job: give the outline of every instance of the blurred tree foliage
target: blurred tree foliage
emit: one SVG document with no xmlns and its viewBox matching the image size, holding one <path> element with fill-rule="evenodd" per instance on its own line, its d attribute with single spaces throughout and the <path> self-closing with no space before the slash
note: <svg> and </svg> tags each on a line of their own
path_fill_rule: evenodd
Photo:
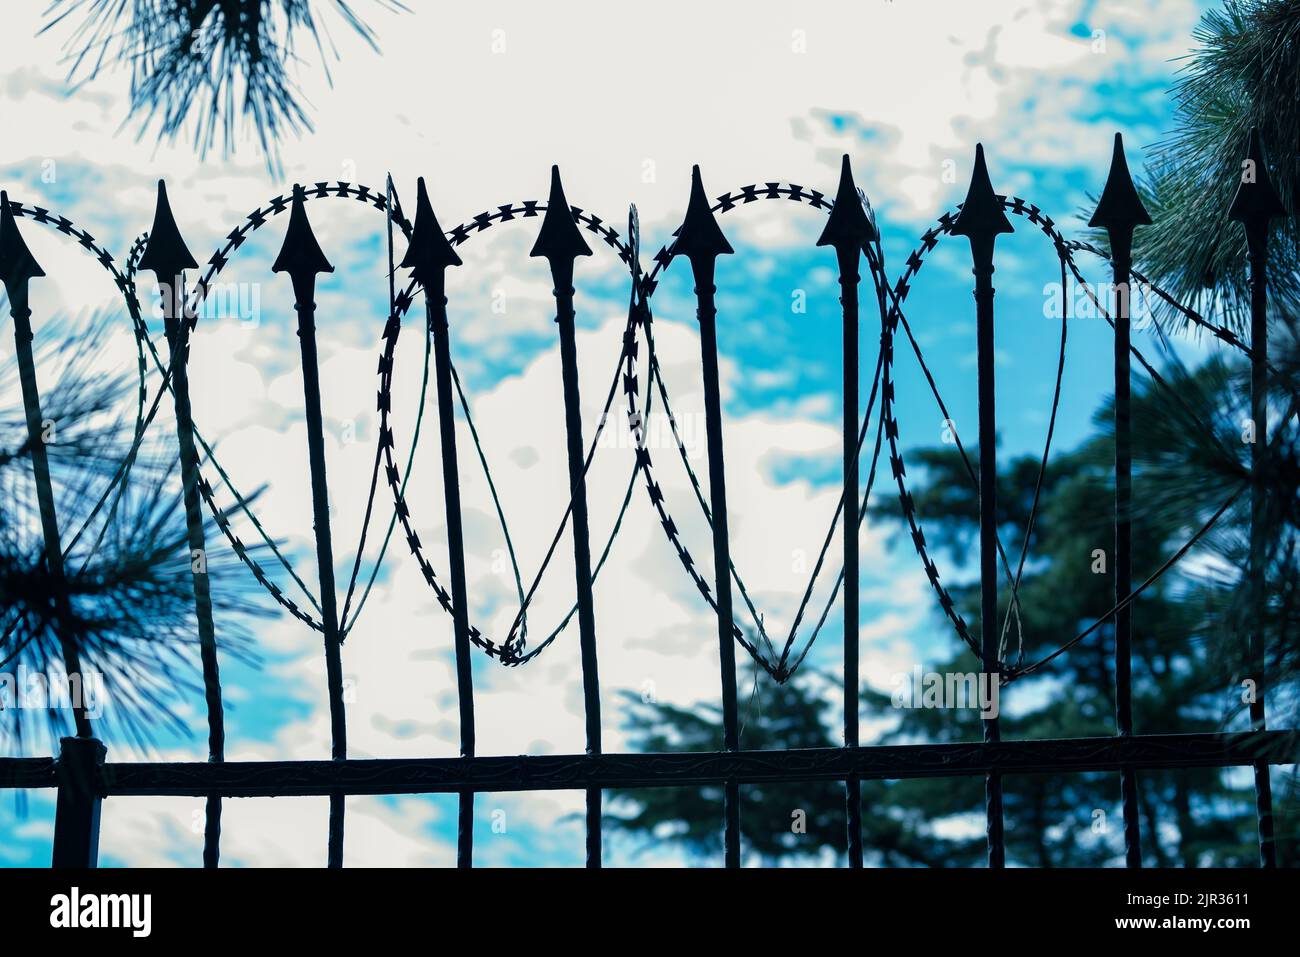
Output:
<svg viewBox="0 0 1300 957">
<path fill-rule="evenodd" d="M 51 425 L 47 445 L 66 567 L 62 581 L 51 575 L 46 560 L 26 421 L 15 360 L 0 363 L 0 394 L 7 402 L 0 416 L 0 672 L 15 680 L 0 696 L 0 754 L 50 753 L 62 734 L 72 733 L 67 703 L 31 699 L 29 684 L 65 679 L 60 639 L 65 629 L 79 651 L 83 674 L 98 676 L 96 729 L 101 740 L 145 749 L 169 735 L 184 737 L 191 733 L 190 704 L 202 694 L 193 611 L 192 559 L 186 535 L 174 440 L 136 439 L 132 398 L 140 394 L 129 376 L 107 374 L 95 365 L 120 317 L 104 311 L 86 327 L 57 320 L 39 335 L 36 352 L 44 421 Z M 264 616 L 235 554 L 223 550 L 210 555 L 206 570 L 224 586 L 214 590 L 215 607 L 221 615 L 221 653 L 254 664 L 248 616 Z M 56 595 L 65 594 L 71 610 L 67 621 L 60 617 Z M 222 534 L 209 519 L 209 541 Z M 0 294 L 0 314 L 8 312 L 8 301 Z"/>
</svg>

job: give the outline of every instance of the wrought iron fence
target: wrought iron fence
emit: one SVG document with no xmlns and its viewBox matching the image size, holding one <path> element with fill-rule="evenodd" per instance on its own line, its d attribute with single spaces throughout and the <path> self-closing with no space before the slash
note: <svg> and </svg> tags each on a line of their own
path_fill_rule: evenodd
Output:
<svg viewBox="0 0 1300 957">
<path fill-rule="evenodd" d="M 1253 443 L 1251 478 L 1151 576 L 1134 589 L 1132 577 L 1130 361 L 1135 358 L 1160 385 L 1164 380 L 1130 340 L 1129 283 L 1147 280 L 1131 265 L 1134 230 L 1149 224 L 1117 135 L 1110 173 L 1091 225 L 1107 230 L 1110 252 L 1067 238 L 1037 205 L 995 192 L 979 146 L 966 201 L 925 231 L 896 283 L 888 282 L 876 219 L 845 158 L 835 197 L 791 182 L 754 184 L 708 199 L 697 166 L 682 226 L 643 270 L 635 207 L 623 237 L 598 216 L 569 204 L 555 168 L 547 200 L 502 204 L 444 232 L 420 180 L 413 223 L 404 214 L 390 182 L 383 191 L 348 182 L 320 182 L 276 197 L 236 226 L 189 289 L 184 274 L 199 267 L 180 234 L 161 181 L 152 230 L 135 243 L 123 267 L 84 230 L 63 216 L 4 197 L 0 204 L 0 275 L 10 300 L 48 575 L 58 583 L 65 559 L 46 450 L 32 340 L 29 281 L 44 275 L 19 234 L 18 219 L 55 229 L 96 257 L 122 294 L 141 351 L 142 401 L 146 359 L 162 380 L 147 414 L 138 418 L 132 449 L 94 512 L 120 487 L 165 394 L 175 406 L 188 545 L 205 550 L 204 506 L 250 572 L 290 614 L 323 636 L 332 744 L 330 761 L 226 762 L 217 648 L 207 570 L 193 574 L 195 615 L 207 707 L 208 762 L 112 763 L 83 705 L 72 707 L 76 736 L 64 738 L 57 758 L 0 758 L 0 788 L 57 788 L 53 866 L 95 866 L 101 801 L 108 796 L 183 795 L 206 798 L 203 864 L 218 865 L 223 797 L 316 795 L 329 796 L 328 865 L 343 865 L 345 795 L 458 793 L 458 865 L 472 865 L 475 793 L 576 788 L 586 790 L 586 863 L 602 865 L 602 796 L 610 787 L 722 786 L 725 863 L 734 868 L 741 862 L 740 787 L 761 782 L 844 781 L 848 864 L 862 867 L 861 780 L 980 775 L 985 778 L 988 864 L 1005 865 L 1002 783 L 1007 774 L 1119 771 L 1127 865 L 1140 867 L 1139 769 L 1250 766 L 1254 769 L 1261 865 L 1276 864 L 1268 766 L 1300 760 L 1300 733 L 1265 729 L 1262 635 L 1256 625 L 1245 637 L 1256 695 L 1247 732 L 1134 735 L 1130 667 L 1132 601 L 1180 560 L 1243 494 L 1251 495 L 1250 561 L 1245 577 L 1258 624 L 1266 599 L 1263 501 L 1269 442 Z M 794 623 L 778 651 L 730 558 L 716 326 L 715 260 L 733 252 L 718 222 L 728 212 L 767 199 L 795 202 L 829 214 L 817 244 L 835 251 L 843 320 L 843 493 Z M 392 270 L 378 372 L 379 434 L 365 528 L 369 527 L 377 485 L 387 484 L 406 546 L 453 623 L 461 757 L 349 760 L 340 647 L 370 589 L 357 592 L 360 555 L 339 608 L 331 531 L 314 316 L 316 275 L 334 271 L 308 224 L 307 203 L 329 198 L 357 201 L 387 217 L 390 262 L 395 228 L 405 236 L 410 283 L 399 290 Z M 1114 607 L 1040 661 L 1010 661 L 998 611 L 1000 581 L 1010 589 L 1007 615 L 1016 613 L 1026 554 L 1013 566 L 997 534 L 994 389 L 994 252 L 997 235 L 1014 231 L 1013 217 L 1039 230 L 1115 332 Z M 570 500 L 543 563 L 526 592 L 515 563 L 521 605 L 505 638 L 491 638 L 469 621 L 454 402 L 470 415 L 451 356 L 445 270 L 462 264 L 456 249 L 491 227 L 541 219 L 531 256 L 545 258 L 552 276 L 562 365 Z M 1002 742 L 996 715 L 984 718 L 982 742 L 862 746 L 859 731 L 859 534 L 885 445 L 903 514 L 928 580 L 957 637 L 978 656 L 983 677 L 1006 683 L 1040 671 L 1107 622 L 1114 624 L 1116 736 Z M 273 272 L 289 274 L 298 317 L 320 598 L 304 609 L 275 584 L 216 500 L 207 469 L 229 488 L 286 571 L 302 582 L 255 519 L 193 421 L 186 363 L 200 308 L 217 278 L 249 236 L 287 211 L 288 226 Z M 637 448 L 619 520 L 640 481 L 668 540 L 717 619 L 724 741 L 720 753 L 607 754 L 603 750 L 593 586 L 610 553 L 611 536 L 593 565 L 585 478 L 620 391 Z M 902 308 L 927 255 L 948 235 L 969 240 L 975 281 L 979 422 L 977 463 L 955 442 L 979 497 L 981 634 L 974 636 L 939 577 L 909 491 L 894 406 L 894 351 L 901 330 L 946 418 L 951 418 Z M 510 666 L 524 665 L 543 652 L 577 616 L 585 710 L 585 754 L 505 757 L 476 755 L 472 648 Z M 735 651 L 737 644 L 779 684 L 798 671 L 843 589 L 844 747 L 745 752 L 739 746 Z M 448 587 L 443 585 L 415 529 L 391 418 L 392 369 L 402 321 L 422 291 L 437 391 L 447 532 Z M 685 453 L 656 356 L 650 302 L 662 275 L 679 257 L 689 262 L 697 301 L 707 440 L 707 496 Z M 580 412 L 574 321 L 575 261 L 590 254 L 593 236 L 629 269 L 629 307 L 622 348 L 593 440 L 586 436 Z M 1158 291 L 1174 309 L 1250 360 L 1256 434 L 1267 437 L 1268 364 L 1266 326 L 1269 221 L 1283 212 L 1255 134 L 1246 150 L 1255 175 L 1243 179 L 1227 216 L 1246 228 L 1253 295 L 1250 344 Z M 655 395 L 663 406 L 701 510 L 712 528 L 713 573 L 698 570 L 670 513 L 642 430 Z M 571 521 L 577 601 L 556 629 L 530 648 L 526 612 Z M 865 261 L 882 328 L 865 414 L 861 409 L 859 373 L 860 268 Z M 844 523 L 842 567 L 821 617 L 801 644 L 795 640 L 839 521 Z M 142 317 L 136 276 L 152 270 L 160 290 L 168 355 L 164 360 Z M 1081 250 L 1111 263 L 1114 303 L 1103 305 L 1075 262 Z M 64 628 L 70 611 L 56 586 L 52 612 L 68 676 L 81 674 L 77 643 Z M 1052 439 L 1050 427 L 1029 521 L 1033 528 Z M 736 623 L 736 593 L 753 621 L 752 637 Z M 875 423 L 874 447 L 862 482 L 863 451 Z M 1065 353 L 1064 317 L 1053 424 Z"/>
</svg>

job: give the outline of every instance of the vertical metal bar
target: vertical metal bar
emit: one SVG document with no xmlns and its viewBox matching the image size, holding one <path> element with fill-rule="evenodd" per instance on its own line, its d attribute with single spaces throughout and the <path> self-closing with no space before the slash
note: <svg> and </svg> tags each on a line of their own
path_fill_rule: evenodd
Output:
<svg viewBox="0 0 1300 957">
<path fill-rule="evenodd" d="M 430 204 L 424 178 L 419 177 L 416 216 L 408 251 L 400 265 L 413 268 L 413 275 L 424 287 L 427 323 L 433 339 L 450 575 L 460 731 L 460 754 L 469 759 L 475 755 L 476 735 L 462 512 L 460 494 L 446 294 L 446 267 L 461 265 L 461 261 L 444 234 Z M 473 862 L 474 790 L 467 788 L 459 792 L 457 854 L 457 867 L 470 868 Z M 390 219 L 390 262 L 391 258 L 391 223 Z"/>
<path fill-rule="evenodd" d="M 988 676 L 985 681 L 997 680 L 996 665 L 999 654 L 997 619 L 997 537 L 996 486 L 997 481 L 994 370 L 994 290 L 991 280 L 993 270 L 991 264 L 987 270 L 976 269 L 978 395 L 981 606 L 982 669 Z M 992 772 L 986 776 L 986 821 L 989 867 L 1001 868 L 1005 865 L 1002 782 L 1000 773 Z M 983 721 L 984 741 L 989 744 L 1000 740 L 999 719 L 995 716 Z"/>
<path fill-rule="evenodd" d="M 977 366 L 979 462 L 981 621 L 981 685 L 987 688 L 1000 679 L 997 595 L 998 555 L 996 495 L 997 474 L 994 369 L 994 288 L 992 284 L 994 244 L 998 234 L 1013 232 L 1004 212 L 1001 199 L 993 192 L 981 145 L 977 145 L 975 162 L 968 194 L 953 227 L 952 234 L 968 236 L 971 244 L 977 318 Z M 1005 867 L 1002 774 L 994 771 L 986 775 L 986 825 L 989 868 Z M 986 744 L 1000 741 L 999 719 L 994 715 L 983 719 L 983 736 Z"/>
<path fill-rule="evenodd" d="M 1267 288 L 1267 232 L 1259 240 L 1251 243 L 1250 258 L 1252 305 L 1251 334 L 1251 406 L 1255 432 L 1251 452 L 1251 516 L 1249 550 L 1249 567 L 1252 626 L 1248 635 L 1248 658 L 1255 682 L 1254 694 L 1248 708 L 1252 729 L 1266 730 L 1265 688 L 1264 683 L 1267 603 L 1266 573 L 1267 489 L 1270 458 L 1267 403 L 1268 393 Z M 1269 763 L 1259 760 L 1253 765 L 1261 867 L 1276 867 L 1276 853 Z"/>
<path fill-rule="evenodd" d="M 305 192 L 296 185 L 284 244 L 272 272 L 289 272 L 293 284 L 301 353 L 316 546 L 331 725 L 331 753 L 333 760 L 346 760 L 347 753 L 340 636 L 330 523 L 320 381 L 314 319 L 316 274 L 334 271 L 319 248 L 305 214 Z M 345 794 L 336 791 L 330 797 L 327 865 L 332 868 L 342 867 L 343 857 Z"/>
<path fill-rule="evenodd" d="M 209 761 L 224 761 L 224 723 L 209 578 L 206 569 L 206 548 L 198 486 L 197 453 L 193 436 L 193 425 L 187 368 L 189 351 L 187 332 L 182 330 L 173 309 L 164 317 L 170 354 L 187 534 L 192 561 L 201 561 L 201 570 L 193 570 L 193 585 L 209 731 L 208 739 Z M 204 867 L 218 866 L 221 825 L 221 797 L 209 796 L 205 802 Z M 183 303 L 184 278 L 176 276 L 176 299 Z"/>
<path fill-rule="evenodd" d="M 726 751 L 738 751 L 738 704 L 735 662 L 734 624 L 730 575 L 729 540 L 716 334 L 714 258 L 693 260 L 702 352 L 711 510 L 713 519 L 713 543 L 722 692 L 724 747 Z M 736 781 L 727 781 L 724 790 L 724 864 L 730 868 L 740 867 L 739 785 Z"/>
<path fill-rule="evenodd" d="M 1247 640 L 1247 663 L 1253 684 L 1249 713 L 1252 730 L 1266 730 L 1265 683 L 1268 600 L 1267 575 L 1268 484 L 1270 479 L 1271 456 L 1268 426 L 1268 366 L 1267 281 L 1269 221 L 1287 212 L 1271 181 L 1259 130 L 1252 128 L 1238 188 L 1229 211 L 1229 218 L 1244 223 L 1250 267 L 1251 299 L 1251 410 L 1254 432 L 1251 448 L 1251 510 L 1248 563 L 1248 586 L 1250 623 Z M 1253 765 L 1261 867 L 1277 866 L 1269 764 L 1263 760 Z"/>
<path fill-rule="evenodd" d="M 43 417 L 32 349 L 33 336 L 26 283 L 9 289 L 11 312 L 15 326 L 16 355 L 25 411 L 28 438 L 37 494 L 39 514 L 42 528 L 46 566 L 54 591 L 55 614 L 65 671 L 70 679 L 82 677 L 78 646 L 70 632 L 71 610 L 65 585 L 65 571 L 47 449 L 45 445 Z M 87 738 L 93 736 L 93 730 L 85 709 L 84 695 L 71 703 L 77 736 Z"/>
<path fill-rule="evenodd" d="M 673 247 L 672 256 L 685 255 L 691 263 L 700 332 L 704 392 L 718 637 L 721 679 L 724 751 L 739 750 L 739 725 L 735 659 L 734 621 L 730 573 L 729 540 L 717 343 L 716 338 L 715 272 L 716 256 L 733 252 L 710 209 L 698 166 L 693 167 L 691 191 L 685 216 Z M 739 782 L 731 780 L 724 782 L 724 863 L 729 869 L 741 866 Z"/>
<path fill-rule="evenodd" d="M 6 193 L 0 191 L 0 281 L 4 284 L 14 322 L 16 355 L 42 530 L 46 569 L 52 584 L 54 612 L 64 669 L 69 681 L 84 686 L 78 647 L 72 632 L 72 609 L 66 586 L 65 571 L 52 482 L 44 434 L 45 429 L 32 347 L 33 336 L 29 298 L 29 280 L 46 275 L 26 246 L 17 228 Z M 93 737 L 93 728 L 85 708 L 85 698 L 83 694 L 71 703 L 77 737 Z"/>
<path fill-rule="evenodd" d="M 602 749 L 598 670 L 597 665 L 588 518 L 584 469 L 584 449 L 576 353 L 574 295 L 572 282 L 573 260 L 553 262 L 565 404 L 568 468 L 572 498 L 572 515 L 585 712 L 587 753 L 600 754 Z M 599 788 L 589 788 L 586 793 L 587 807 L 587 867 L 601 866 L 602 830 L 601 819 L 602 793 Z"/>
<path fill-rule="evenodd" d="M 165 335 L 169 351 L 188 548 L 190 552 L 193 591 L 207 714 L 209 761 L 224 761 L 224 719 L 204 529 L 198 486 L 198 457 L 195 444 L 188 374 L 189 330 L 184 269 L 198 267 L 181 236 L 168 202 L 165 182 L 158 181 L 158 199 L 148 243 L 140 260 L 139 269 L 154 271 L 161 295 Z M 214 869 L 219 863 L 222 798 L 213 794 L 205 800 L 203 866 Z"/>
<path fill-rule="evenodd" d="M 1134 228 L 1152 223 L 1129 173 L 1121 135 L 1117 132 L 1107 181 L 1089 225 L 1108 230 L 1114 288 L 1113 322 L 1115 333 L 1113 342 L 1115 451 L 1114 508 L 1114 570 L 1113 593 L 1116 606 L 1127 601 L 1132 590 L 1132 442 L 1131 419 L 1131 318 L 1130 285 Z M 1133 734 L 1131 673 L 1132 607 L 1125 603 L 1115 614 L 1116 729 L 1120 736 Z M 1142 866 L 1137 768 L 1125 767 L 1120 771 L 1126 866 L 1136 869 Z"/>
<path fill-rule="evenodd" d="M 860 579 L 859 564 L 860 530 L 858 516 L 859 307 L 859 263 L 862 246 L 879 238 L 853 180 L 849 155 L 844 154 L 836 198 L 817 246 L 832 246 L 836 249 L 841 297 L 843 336 L 843 488 L 844 636 L 843 647 L 844 739 L 846 748 L 859 746 L 859 619 Z M 845 782 L 847 855 L 850 868 L 863 867 L 860 779 L 850 775 Z"/>
<path fill-rule="evenodd" d="M 302 361 L 312 489 L 313 513 L 320 584 L 331 720 L 332 757 L 337 760 L 346 759 L 346 731 L 342 679 L 340 641 L 333 561 L 318 363 L 314 320 L 315 304 L 310 295 L 296 303 Z M 330 867 L 342 867 L 344 815 L 344 796 L 340 793 L 330 796 L 329 851 L 328 862 Z"/>
<path fill-rule="evenodd" d="M 461 756 L 474 758 L 476 736 L 464 545 L 450 367 L 449 332 L 445 297 L 440 291 L 426 291 L 426 309 L 434 340 L 436 378 L 437 382 L 445 504 L 447 525 L 459 713 Z M 458 868 L 472 867 L 474 793 L 467 789 L 460 792 L 457 855 Z"/>
<path fill-rule="evenodd" d="M 83 737 L 66 737 L 61 739 L 60 757 L 55 768 L 58 782 L 51 867 L 57 868 L 95 868 L 97 864 L 101 801 L 100 769 L 106 757 L 106 748 L 99 740 Z"/>
<path fill-rule="evenodd" d="M 585 459 L 576 353 L 573 275 L 575 257 L 592 253 L 579 231 L 562 188 L 558 167 L 553 167 L 545 217 L 531 256 L 547 258 L 553 278 L 559 333 L 565 410 L 568 467 L 571 493 L 574 548 L 587 754 L 601 754 L 601 723 L 585 472 Z M 586 867 L 600 868 L 602 852 L 602 790 L 597 787 L 586 788 Z"/>
<path fill-rule="evenodd" d="M 1114 410 L 1115 432 L 1114 597 L 1116 605 L 1127 599 L 1132 589 L 1132 474 L 1130 347 L 1131 343 L 1129 289 L 1131 265 L 1127 254 L 1112 248 L 1114 283 L 1114 311 L 1115 315 L 1114 358 L 1115 391 Z M 1116 731 L 1123 736 L 1132 735 L 1131 644 L 1131 605 L 1125 605 L 1115 613 Z M 1141 867 L 1140 820 L 1136 768 L 1126 767 L 1120 771 L 1126 867 Z"/>
<path fill-rule="evenodd" d="M 844 541 L 844 644 L 843 648 L 844 736 L 846 747 L 857 747 L 859 743 L 859 579 L 858 466 L 857 443 L 859 398 L 858 247 L 838 249 L 843 319 L 843 427 Z M 863 861 L 860 780 L 850 776 L 845 783 L 847 841 L 849 867 L 862 868 Z"/>
</svg>

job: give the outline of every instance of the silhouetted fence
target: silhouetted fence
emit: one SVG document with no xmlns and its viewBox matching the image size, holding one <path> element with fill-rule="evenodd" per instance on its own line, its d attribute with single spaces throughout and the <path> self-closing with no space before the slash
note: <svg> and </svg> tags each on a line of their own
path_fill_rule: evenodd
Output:
<svg viewBox="0 0 1300 957">
<path fill-rule="evenodd" d="M 226 762 L 219 665 L 206 567 L 194 571 L 194 603 L 210 732 L 208 762 L 111 763 L 83 705 L 72 705 L 76 736 L 64 738 L 57 758 L 0 758 L 0 788 L 57 788 L 53 865 L 94 866 L 101 800 L 108 796 L 183 795 L 206 798 L 204 865 L 218 863 L 222 798 L 319 794 L 330 798 L 328 864 L 343 864 L 345 795 L 456 792 L 460 801 L 458 864 L 472 864 L 475 792 L 582 788 L 586 794 L 587 865 L 602 864 L 602 791 L 627 787 L 721 786 L 724 796 L 722 831 L 727 867 L 741 861 L 740 787 L 749 783 L 844 781 L 848 862 L 863 864 L 860 781 L 981 774 L 985 779 L 989 865 L 1005 864 L 1002 783 L 1007 774 L 1119 771 L 1127 864 L 1140 867 L 1139 769 L 1253 766 L 1261 864 L 1275 864 L 1268 766 L 1300 759 L 1300 735 L 1265 729 L 1262 631 L 1266 593 L 1263 479 L 1268 467 L 1266 299 L 1268 223 L 1282 211 L 1255 135 L 1246 153 L 1255 175 L 1244 177 L 1228 215 L 1247 230 L 1253 291 L 1251 344 L 1180 305 L 1181 312 L 1251 359 L 1253 420 L 1252 475 L 1176 554 L 1135 590 L 1131 562 L 1131 357 L 1160 378 L 1130 340 L 1129 292 L 1133 230 L 1151 223 L 1130 178 L 1118 135 L 1110 174 L 1091 224 L 1109 232 L 1114 303 L 1099 302 L 1074 262 L 1075 251 L 1095 248 L 1065 238 L 1039 206 L 995 193 L 979 146 L 966 202 L 924 233 L 897 283 L 888 283 L 875 215 L 853 179 L 846 155 L 835 198 L 800 185 L 768 182 L 708 199 L 696 167 L 682 227 L 643 271 L 634 208 L 625 238 L 592 213 L 569 205 L 555 169 L 548 200 L 501 205 L 444 233 L 420 180 L 413 224 L 392 193 L 344 182 L 296 186 L 237 225 L 190 289 L 184 273 L 198 268 L 172 215 L 163 183 L 148 240 L 136 243 L 123 269 L 82 228 L 48 210 L 5 199 L 0 204 L 0 275 L 10 299 L 48 572 L 57 584 L 65 556 L 41 429 L 41 405 L 33 354 L 28 282 L 44 275 L 19 234 L 17 220 L 55 228 L 95 255 L 120 288 L 136 333 L 175 406 L 188 545 L 198 554 L 205 548 L 205 504 L 237 555 L 286 611 L 323 636 L 332 743 L 330 761 Z M 778 652 L 730 559 L 716 331 L 715 260 L 733 252 L 718 222 L 723 213 L 765 199 L 792 201 L 830 213 L 818 243 L 836 253 L 843 315 L 843 495 L 791 631 Z M 406 546 L 453 621 L 461 758 L 349 760 L 340 647 L 370 589 L 357 594 L 360 554 L 340 610 L 335 577 L 314 316 L 316 275 L 334 270 L 307 222 L 307 203 L 331 197 L 361 202 L 383 214 L 405 236 L 411 283 L 399 290 L 392 279 L 379 368 L 379 437 L 366 528 L 379 478 L 389 487 Z M 997 534 L 994 380 L 994 253 L 996 236 L 1013 231 L 1013 217 L 1039 229 L 1115 330 L 1114 607 L 1041 661 L 1010 663 L 997 608 L 1002 577 L 1011 590 L 1006 615 L 1017 613 L 1024 553 L 1014 571 Z M 517 569 L 521 606 L 506 637 L 490 638 L 471 623 L 465 569 L 454 402 L 469 413 L 451 357 L 445 272 L 461 264 L 456 248 L 501 223 L 541 219 L 532 255 L 546 259 L 553 279 L 564 394 L 570 502 L 543 563 L 526 592 Z M 863 747 L 858 733 L 859 532 L 885 443 L 905 520 L 931 586 L 956 635 L 978 656 L 985 680 L 1003 683 L 1037 672 L 1106 623 L 1114 624 L 1116 736 L 1002 742 L 996 715 L 984 717 L 982 742 Z M 281 590 L 233 530 L 204 468 L 215 468 L 252 518 L 192 420 L 187 369 L 190 337 L 216 278 L 249 235 L 288 211 L 285 240 L 271 271 L 289 274 L 298 318 L 320 597 L 304 609 Z M 600 433 L 621 392 L 637 447 L 623 512 L 639 480 L 685 570 L 716 614 L 720 655 L 724 750 L 710 753 L 604 754 L 592 585 L 609 555 L 612 534 L 593 564 L 585 483 Z M 946 235 L 969 239 L 975 280 L 979 402 L 978 463 L 956 442 L 979 493 L 981 634 L 973 635 L 939 577 L 913 506 L 893 411 L 895 337 L 900 329 L 925 367 L 902 307 L 925 258 Z M 1182 557 L 1247 491 L 1253 499 L 1249 565 L 1245 576 L 1257 622 L 1245 639 L 1256 695 L 1247 732 L 1134 735 L 1130 665 L 1131 601 Z M 585 709 L 586 754 L 503 757 L 476 755 L 472 647 L 512 667 L 528 663 L 577 617 Z M 844 748 L 740 751 L 735 656 L 737 643 L 777 682 L 789 680 L 804 660 L 843 587 Z M 414 528 L 391 420 L 393 362 L 402 320 L 422 290 L 436 381 L 447 528 L 448 587 L 444 587 Z M 690 264 L 697 299 L 708 455 L 707 496 L 684 453 L 654 351 L 651 299 L 662 274 L 680 257 Z M 623 346 L 594 439 L 585 432 L 580 410 L 574 324 L 575 261 L 592 254 L 591 237 L 618 256 L 630 271 L 630 300 Z M 657 390 L 713 538 L 712 574 L 698 570 L 669 511 L 641 430 Z M 577 601 L 558 627 L 529 648 L 526 611 L 570 520 Z M 880 347 L 865 413 L 860 409 L 859 298 L 865 262 L 881 324 Z M 839 521 L 844 523 L 842 565 L 835 589 L 808 639 L 796 646 L 796 633 Z M 162 293 L 167 359 L 161 357 L 141 315 L 135 276 L 152 270 Z M 82 673 L 76 641 L 61 629 L 63 665 L 69 677 Z M 736 592 L 753 620 L 752 636 L 736 623 Z M 158 399 L 138 424 L 132 455 L 158 410 Z M 52 621 L 69 620 L 56 587 Z M 869 462 L 862 455 L 874 421 L 877 435 Z M 639 375 L 647 377 L 645 407 L 640 406 Z"/>
</svg>

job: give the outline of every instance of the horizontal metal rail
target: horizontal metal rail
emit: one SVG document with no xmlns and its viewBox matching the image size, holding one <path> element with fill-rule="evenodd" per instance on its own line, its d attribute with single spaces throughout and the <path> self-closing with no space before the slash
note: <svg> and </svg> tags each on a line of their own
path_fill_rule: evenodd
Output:
<svg viewBox="0 0 1300 957">
<path fill-rule="evenodd" d="M 101 769 L 100 782 L 104 796 L 210 796 L 235 797 L 324 796 L 334 793 L 359 794 L 454 793 L 468 787 L 480 792 L 659 787 L 861 779 L 892 779 L 982 775 L 992 772 L 1019 774 L 1246 766 L 1262 761 L 1274 765 L 1300 762 L 1300 731 L 1206 733 L 759 751 L 578 755 L 490 756 L 458 758 L 159 763 L 108 763 Z M 0 788 L 57 786 L 55 758 L 0 759 Z"/>
<path fill-rule="evenodd" d="M 56 777 L 57 759 L 48 757 L 38 758 L 0 758 L 0 788 L 35 788 L 56 787 L 58 783 Z"/>
</svg>

